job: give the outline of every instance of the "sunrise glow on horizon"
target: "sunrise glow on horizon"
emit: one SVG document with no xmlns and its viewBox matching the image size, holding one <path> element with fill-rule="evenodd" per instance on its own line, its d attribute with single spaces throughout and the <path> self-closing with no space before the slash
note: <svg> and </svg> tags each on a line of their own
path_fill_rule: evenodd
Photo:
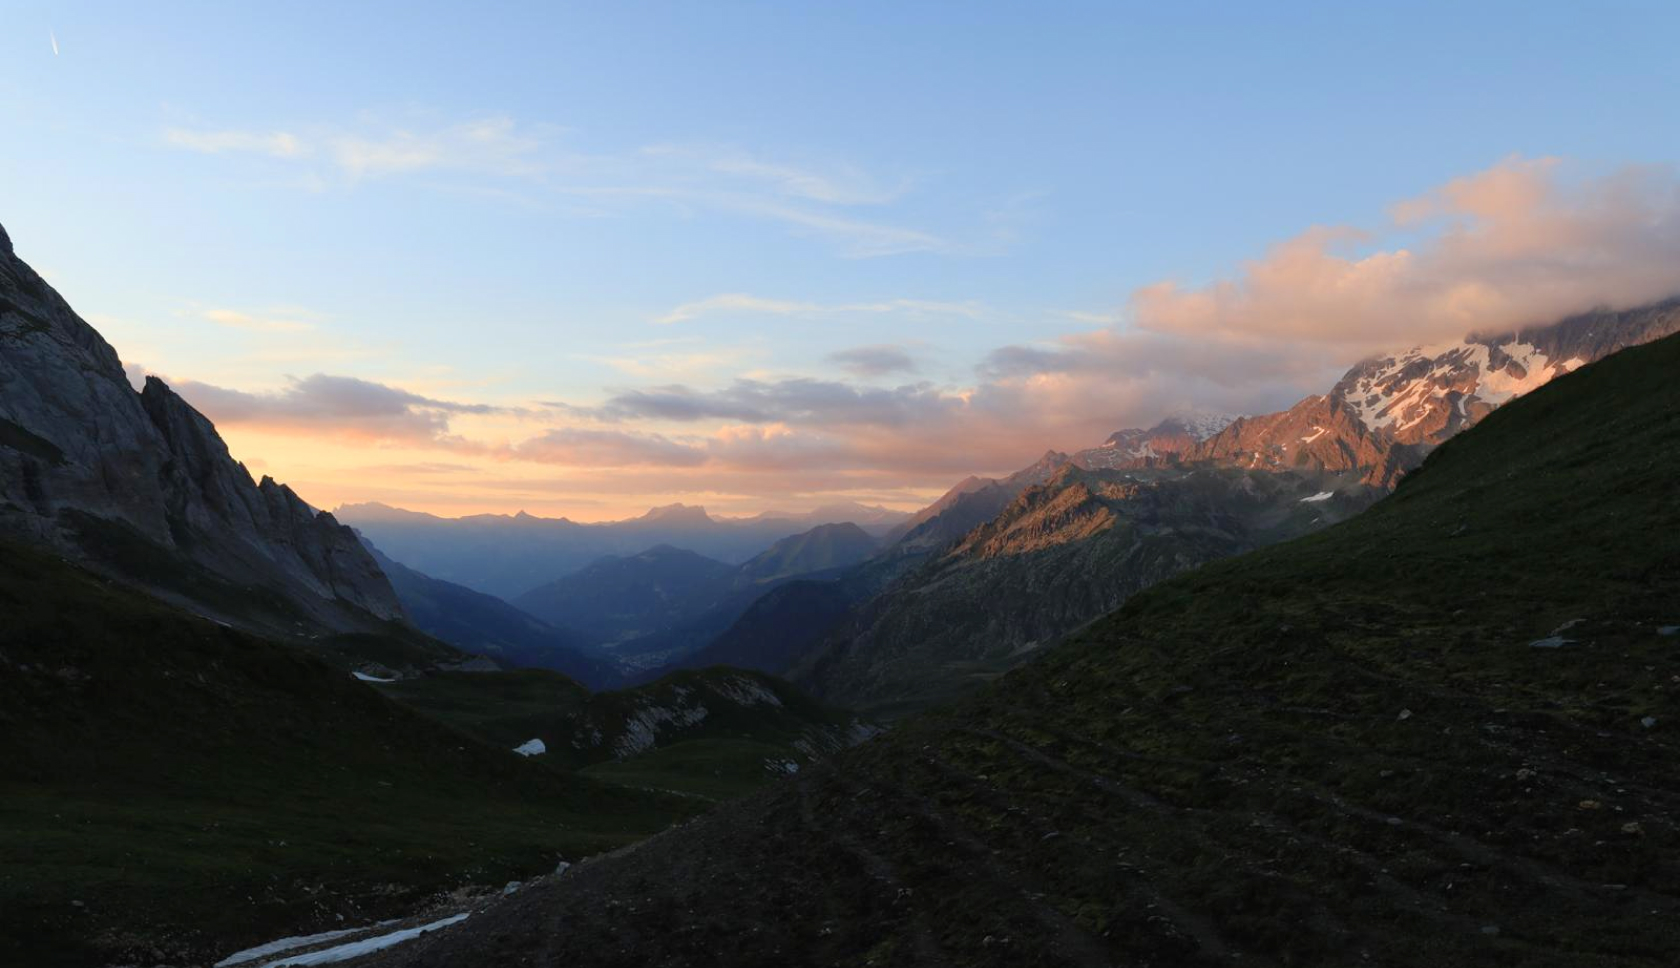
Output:
<svg viewBox="0 0 1680 968">
<path fill-rule="evenodd" d="M 157 374 L 214 421 L 235 456 L 322 508 L 369 501 L 448 516 L 519 512 L 584 521 L 622 519 L 676 501 L 732 517 L 851 501 L 914 511 L 968 475 L 1005 475 L 1052 449 L 1074 451 L 1183 409 L 1259 414 L 1321 391 L 1365 355 L 1671 296 L 1680 281 L 1680 195 L 1670 103 L 1680 72 L 1651 16 L 1525 5 L 1522 42 L 1490 48 L 1478 38 L 1514 29 L 1498 8 L 1441 4 L 1395 12 L 1081 5 L 1082 30 L 1037 30 L 1035 10 L 986 5 L 862 11 L 836 7 L 662 5 L 657 37 L 641 31 L 647 9 L 440 10 L 409 20 L 330 3 L 285 5 L 256 20 L 211 6 L 37 5 L 25 8 L 0 44 L 0 108 L 12 120 L 0 164 L 0 215 L 24 256 L 117 348 L 135 380 Z"/>
</svg>

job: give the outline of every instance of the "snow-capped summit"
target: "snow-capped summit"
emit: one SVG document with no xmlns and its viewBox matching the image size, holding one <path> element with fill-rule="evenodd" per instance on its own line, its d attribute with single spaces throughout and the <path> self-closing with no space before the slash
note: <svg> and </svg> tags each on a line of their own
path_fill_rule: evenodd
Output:
<svg viewBox="0 0 1680 968">
<path fill-rule="evenodd" d="M 1205 410 L 1188 409 L 1175 412 L 1169 415 L 1154 428 L 1157 432 L 1171 428 L 1178 428 L 1198 441 L 1203 441 L 1217 434 L 1238 419 L 1242 415 Z"/>
<path fill-rule="evenodd" d="M 1200 410 L 1181 410 L 1170 415 L 1148 430 L 1132 428 L 1115 432 L 1101 446 L 1081 451 L 1072 457 L 1071 462 L 1085 469 L 1103 469 L 1173 458 L 1186 453 L 1197 445 L 1213 436 L 1238 418 L 1232 415 Z"/>
<path fill-rule="evenodd" d="M 1138 468 L 1183 463 L 1210 462 L 1252 469 L 1297 469 L 1355 474 L 1368 483 L 1389 487 L 1435 445 L 1478 422 L 1496 407 L 1555 378 L 1619 350 L 1680 331 L 1680 298 L 1637 309 L 1588 313 L 1554 324 L 1491 337 L 1473 336 L 1460 341 L 1369 359 L 1351 368 L 1327 394 L 1311 396 L 1282 412 L 1246 417 L 1191 411 L 1174 413 L 1150 430 L 1126 429 L 1111 435 L 1102 445 L 1075 453 L 1071 462 L 1086 469 Z"/>
<path fill-rule="evenodd" d="M 1458 343 L 1411 350 L 1405 354 L 1366 361 L 1349 372 L 1333 391 L 1347 401 L 1367 430 L 1387 429 L 1402 443 L 1416 443 L 1456 431 L 1480 418 L 1497 406 L 1587 362 L 1580 354 L 1563 355 L 1567 350 L 1544 351 L 1513 336 L 1502 340 L 1465 340 Z"/>
<path fill-rule="evenodd" d="M 1554 378 L 1617 351 L 1680 331 L 1680 299 L 1625 311 L 1600 311 L 1570 318 L 1556 324 L 1492 337 L 1477 337 L 1368 360 L 1350 369 L 1328 394 L 1305 399 L 1285 412 L 1238 420 L 1185 457 L 1189 460 L 1213 460 L 1247 467 L 1306 468 L 1359 473 L 1369 484 L 1391 485 L 1433 447 L 1479 421 L 1499 405 L 1538 388 Z"/>
</svg>

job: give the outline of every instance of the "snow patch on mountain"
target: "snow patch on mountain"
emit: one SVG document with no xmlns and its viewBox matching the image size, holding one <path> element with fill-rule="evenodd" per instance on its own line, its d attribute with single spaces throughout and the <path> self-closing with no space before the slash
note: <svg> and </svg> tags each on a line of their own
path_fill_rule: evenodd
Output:
<svg viewBox="0 0 1680 968">
<path fill-rule="evenodd" d="M 1388 429 L 1399 436 L 1445 410 L 1456 410 L 1459 416 L 1468 416 L 1468 404 L 1479 401 L 1494 407 L 1540 387 L 1556 376 L 1585 364 L 1579 356 L 1556 363 L 1534 345 L 1516 338 L 1500 343 L 1469 341 L 1414 348 L 1407 353 L 1366 364 L 1343 391 L 1345 400 L 1368 430 Z"/>
<path fill-rule="evenodd" d="M 1219 412 L 1199 410 L 1184 410 L 1170 415 L 1157 426 L 1156 431 L 1175 426 L 1183 431 L 1199 443 L 1213 437 L 1238 419 L 1240 415 Z"/>
</svg>

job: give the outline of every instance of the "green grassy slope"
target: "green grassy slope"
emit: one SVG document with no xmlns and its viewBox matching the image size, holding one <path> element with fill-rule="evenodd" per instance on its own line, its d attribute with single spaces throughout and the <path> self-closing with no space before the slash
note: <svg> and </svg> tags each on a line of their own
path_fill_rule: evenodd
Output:
<svg viewBox="0 0 1680 968">
<path fill-rule="evenodd" d="M 816 702 L 782 681 L 766 674 L 726 668 L 675 672 L 655 682 L 629 689 L 591 694 L 562 675 L 534 670 L 498 673 L 442 673 L 377 686 L 386 695 L 499 748 L 510 749 L 531 739 L 542 739 L 548 751 L 532 761 L 558 771 L 579 770 L 607 782 L 718 800 L 743 795 L 796 768 L 833 754 L 857 738 L 855 717 Z"/>
<path fill-rule="evenodd" d="M 693 965 L 727 938 L 733 965 L 779 965 L 792 951 L 811 964 L 1148 965 L 1672 966 L 1680 957 L 1680 521 L 1680 337 L 1610 356 L 1510 404 L 1440 450 L 1390 498 L 1347 524 L 1171 579 L 979 695 L 906 723 L 885 737 L 630 855 L 518 899 L 505 911 L 403 953 L 401 964 L 472 954 L 485 964 L 539 949 L 563 964 Z M 628 936 L 607 900 L 633 889 L 647 914 Z"/>
<path fill-rule="evenodd" d="M 317 657 L 182 614 L 39 553 L 0 542 L 0 912 L 0 964 L 32 965 L 203 960 L 292 931 L 405 909 L 419 899 L 467 881 L 491 883 L 551 868 L 557 856 L 578 857 L 641 838 L 693 810 L 693 803 L 555 773 L 407 710 Z"/>
</svg>

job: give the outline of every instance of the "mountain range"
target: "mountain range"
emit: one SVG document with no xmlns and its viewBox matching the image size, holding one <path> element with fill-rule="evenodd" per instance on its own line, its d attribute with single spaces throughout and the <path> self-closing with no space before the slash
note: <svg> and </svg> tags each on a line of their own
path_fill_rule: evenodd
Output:
<svg viewBox="0 0 1680 968">
<path fill-rule="evenodd" d="M 777 541 L 820 525 L 850 522 L 876 534 L 887 532 L 908 515 L 883 508 L 852 504 L 834 504 L 803 514 L 766 514 L 748 518 L 713 518 L 701 507 L 678 504 L 653 509 L 639 518 L 607 523 L 583 523 L 524 515 L 479 515 L 451 519 L 371 503 L 338 507 L 336 516 L 368 537 L 391 557 L 429 575 L 511 600 L 608 556 L 631 557 L 663 544 L 730 564 L 742 564 Z"/>
<path fill-rule="evenodd" d="M 1680 331 L 1680 300 L 1625 311 L 1589 313 L 1546 326 L 1363 361 L 1324 394 L 1309 396 L 1288 410 L 1253 417 L 1185 412 L 1148 429 L 1119 430 L 1100 446 L 1069 455 L 1053 451 L 1006 479 L 968 478 L 892 532 L 880 557 L 846 581 L 804 582 L 765 597 L 682 665 L 717 660 L 784 674 L 827 700 L 880 715 L 898 715 L 974 688 L 1157 581 L 1205 563 L 1334 524 L 1376 502 L 1436 446 L 1486 417 L 1495 407 L 1612 352 Z"/>
<path fill-rule="evenodd" d="M 518 604 L 426 571 L 232 460 L 214 427 L 155 377 L 135 390 L 114 350 L 20 259 L 0 229 L 0 761 L 0 962 L 33 965 L 206 964 L 278 935 L 361 933 L 390 916 L 455 912 L 442 927 L 373 958 L 386 968 L 443 964 L 730 965 L 839 964 L 1377 964 L 1672 965 L 1680 946 L 1680 879 L 1664 860 L 1680 848 L 1680 779 L 1670 727 L 1680 716 L 1680 480 L 1680 302 L 1673 301 L 1364 361 L 1326 392 L 1273 415 L 1181 414 L 996 479 L 969 478 L 915 516 L 848 506 L 862 524 L 774 516 L 728 521 L 680 504 L 608 526 L 495 515 L 457 521 L 364 507 L 374 525 L 457 567 L 512 580 L 602 546 L 605 554 L 526 586 Z M 728 551 L 718 558 L 656 540 L 667 535 Z"/>
<path fill-rule="evenodd" d="M 1587 363 L 1496 410 L 1435 450 L 1383 500 L 1341 524 L 1165 580 L 1034 661 L 951 706 L 908 719 L 884 736 L 645 845 L 476 910 L 469 922 L 394 951 L 389 968 L 444 964 L 693 965 L 727 949 L 729 964 L 1045 965 L 1383 965 L 1668 966 L 1680 951 L 1680 879 L 1664 860 L 1680 848 L 1680 770 L 1671 723 L 1680 718 L 1680 380 L 1680 336 Z"/>
<path fill-rule="evenodd" d="M 547 621 L 565 623 L 582 637 L 583 642 L 627 670 L 649 670 L 676 663 L 730 626 L 755 601 L 780 584 L 802 576 L 838 571 L 868 559 L 878 548 L 875 540 L 854 523 L 824 525 L 782 539 L 741 565 L 733 566 L 681 549 L 663 545 L 629 557 L 607 556 L 575 573 L 546 584 L 514 599 L 513 605 Z"/>
<path fill-rule="evenodd" d="M 590 688 L 610 688 L 622 684 L 622 676 L 612 664 L 591 654 L 581 634 L 552 625 L 493 596 L 426 575 L 390 559 L 370 543 L 364 542 L 388 578 L 411 622 L 422 631 L 467 652 L 493 659 L 504 668 L 546 669 L 559 672 Z"/>
</svg>

